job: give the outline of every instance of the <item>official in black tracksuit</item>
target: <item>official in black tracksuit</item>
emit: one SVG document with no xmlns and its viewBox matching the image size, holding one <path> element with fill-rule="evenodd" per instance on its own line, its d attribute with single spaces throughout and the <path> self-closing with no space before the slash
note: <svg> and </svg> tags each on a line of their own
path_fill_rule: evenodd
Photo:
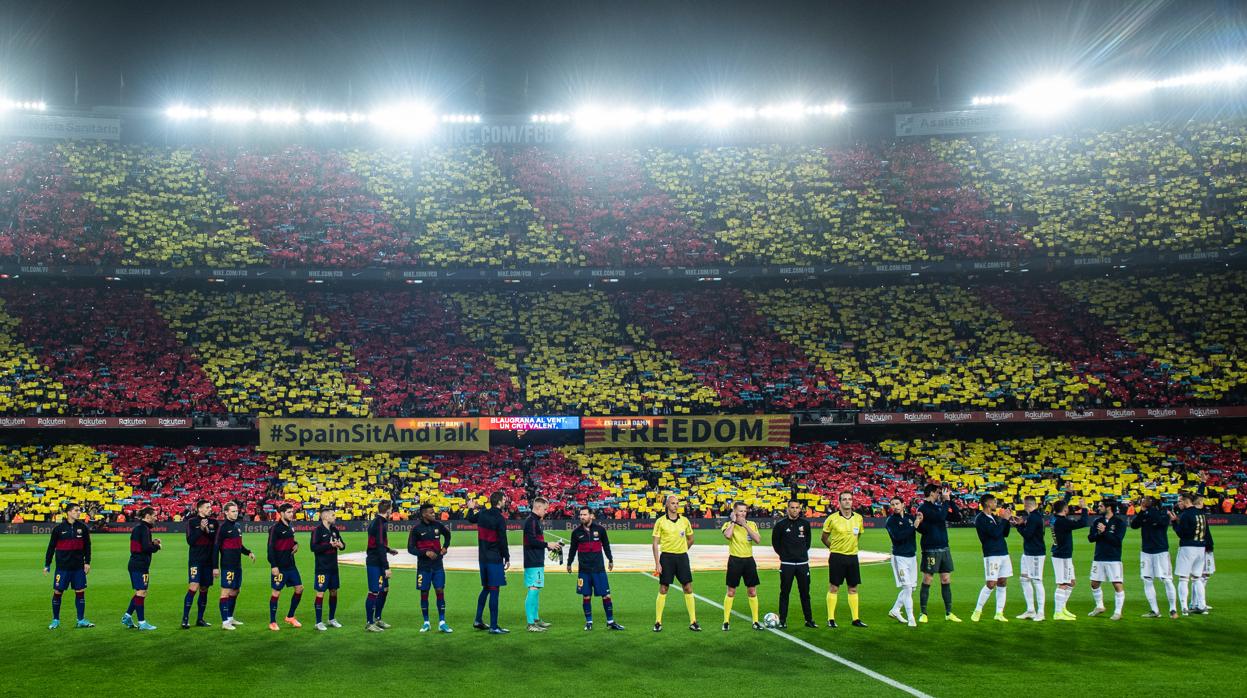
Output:
<svg viewBox="0 0 1247 698">
<path fill-rule="evenodd" d="M 800 502 L 793 500 L 788 503 L 786 517 L 775 524 L 772 530 L 772 546 L 779 557 L 781 566 L 781 582 L 779 606 L 780 628 L 786 627 L 790 593 L 794 579 L 797 583 L 806 627 L 817 628 L 813 620 L 810 587 L 809 551 L 812 543 L 811 524 L 803 517 L 804 507 Z"/>
</svg>

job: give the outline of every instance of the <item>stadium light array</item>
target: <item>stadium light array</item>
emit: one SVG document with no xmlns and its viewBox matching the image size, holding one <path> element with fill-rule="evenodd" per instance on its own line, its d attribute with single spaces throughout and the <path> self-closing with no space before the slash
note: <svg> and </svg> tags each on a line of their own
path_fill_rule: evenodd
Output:
<svg viewBox="0 0 1247 698">
<path fill-rule="evenodd" d="M 453 124 L 479 124 L 483 120 L 480 114 L 462 113 L 437 114 L 431 107 L 417 103 L 399 103 L 377 108 L 366 113 L 314 109 L 303 111 L 288 107 L 272 107 L 257 109 L 244 106 L 220 105 L 208 109 L 179 104 L 170 105 L 165 111 L 166 118 L 176 121 L 211 120 L 220 123 L 245 124 L 256 122 L 269 125 L 296 125 L 305 123 L 316 126 L 335 124 L 370 124 L 381 129 L 414 132 L 426 131 L 438 123 Z"/>
<path fill-rule="evenodd" d="M 1067 78 L 1050 78 L 1029 84 L 1013 93 L 1002 95 L 974 97 L 970 103 L 974 106 L 1010 106 L 1034 113 L 1053 113 L 1067 109 L 1084 100 L 1117 100 L 1133 98 L 1159 90 L 1196 87 L 1228 87 L 1247 80 L 1247 64 L 1231 64 L 1221 67 L 1158 80 L 1134 78 L 1125 79 L 1095 87 L 1080 87 Z"/>
<path fill-rule="evenodd" d="M 47 107 L 46 103 L 42 101 L 20 101 L 4 99 L 0 99 L 0 111 L 7 111 L 11 110 L 18 111 L 46 111 Z"/>
<path fill-rule="evenodd" d="M 670 110 L 658 107 L 645 109 L 629 106 L 608 108 L 597 105 L 585 105 L 570 113 L 560 112 L 538 113 L 530 116 L 530 122 L 555 124 L 570 123 L 583 130 L 622 129 L 644 125 L 654 127 L 672 123 L 701 124 L 718 128 L 727 127 L 735 123 L 755 120 L 778 121 L 799 121 L 809 117 L 832 117 L 844 114 L 848 107 L 842 103 L 810 105 L 795 101 L 757 107 L 718 102 L 706 106 L 680 110 Z"/>
</svg>

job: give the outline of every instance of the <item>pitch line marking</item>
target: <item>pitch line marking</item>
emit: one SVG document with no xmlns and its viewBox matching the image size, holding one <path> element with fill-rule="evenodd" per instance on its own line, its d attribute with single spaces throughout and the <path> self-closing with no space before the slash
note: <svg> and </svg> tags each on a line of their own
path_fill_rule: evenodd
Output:
<svg viewBox="0 0 1247 698">
<path fill-rule="evenodd" d="M 932 696 L 848 659 L 819 647 L 778 629 L 766 628 L 767 631 L 826 658 L 917 698 L 933 698 Z M 723 605 L 701 595 L 694 593 L 693 597 L 723 611 Z M 751 622 L 752 618 L 740 611 L 733 610 L 732 615 Z M 646 576 L 657 581 L 659 579 L 651 573 L 642 573 Z"/>
</svg>

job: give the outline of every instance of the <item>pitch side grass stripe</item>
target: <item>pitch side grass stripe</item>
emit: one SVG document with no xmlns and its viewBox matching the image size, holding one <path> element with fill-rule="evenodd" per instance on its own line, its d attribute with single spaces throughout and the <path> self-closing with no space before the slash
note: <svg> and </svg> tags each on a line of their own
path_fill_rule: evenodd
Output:
<svg viewBox="0 0 1247 698">
<path fill-rule="evenodd" d="M 934 698 L 928 694 L 838 655 L 777 629 L 767 628 L 768 631 L 795 644 L 905 693 L 920 698 Z M 694 598 L 721 610 L 725 607 L 718 603 L 698 594 L 693 594 Z M 733 610 L 733 616 L 752 622 L 752 618 L 740 611 Z M 648 577 L 657 581 L 658 578 L 650 573 L 642 573 Z"/>
</svg>

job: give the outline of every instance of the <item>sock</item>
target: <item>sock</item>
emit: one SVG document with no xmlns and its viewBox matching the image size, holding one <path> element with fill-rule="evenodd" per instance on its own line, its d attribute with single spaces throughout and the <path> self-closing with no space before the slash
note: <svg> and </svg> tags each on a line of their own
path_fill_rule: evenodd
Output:
<svg viewBox="0 0 1247 698">
<path fill-rule="evenodd" d="M 1093 599 L 1095 604 L 1095 608 L 1103 608 L 1103 588 L 1096 588 L 1092 590 Z"/>
<path fill-rule="evenodd" d="M 1055 589 L 1054 596 L 1054 614 L 1061 614 L 1065 612 L 1068 598 L 1070 594 L 1070 589 L 1059 586 Z"/>
<path fill-rule="evenodd" d="M 660 594 L 657 596 L 656 603 L 656 623 L 661 624 L 665 607 L 666 599 L 666 594 Z"/>
<path fill-rule="evenodd" d="M 198 621 L 203 622 L 208 602 L 208 593 L 207 589 L 201 588 L 198 594 L 198 606 L 197 604 Z M 231 618 L 233 606 L 231 601 Z"/>
<path fill-rule="evenodd" d="M 902 608 L 903 602 L 903 598 L 905 594 L 905 589 L 909 587 L 901 587 L 900 591 L 899 591 L 889 612 L 890 613 L 896 613 Z"/>
<path fill-rule="evenodd" d="M 1003 586 L 997 586 L 996 591 L 996 614 L 1003 614 L 1006 606 L 1007 591 L 1007 587 Z"/>
<path fill-rule="evenodd" d="M 757 596 L 749 596 L 748 601 L 753 623 L 759 623 L 759 604 Z"/>
<path fill-rule="evenodd" d="M 902 588 L 901 593 L 903 597 L 902 603 L 908 619 L 912 621 L 916 620 L 914 615 L 913 600 L 913 586 L 906 586 Z"/>
<path fill-rule="evenodd" d="M 137 618 L 140 623 L 145 621 L 145 597 L 135 596 L 132 602 L 137 616 Z"/>
<path fill-rule="evenodd" d="M 446 606 L 443 588 L 435 590 L 436 598 L 436 602 L 439 618 L 439 622 L 445 622 L 445 614 Z"/>
<path fill-rule="evenodd" d="M 925 582 L 921 585 L 920 596 L 920 610 L 922 615 L 926 616 L 930 591 L 930 584 Z"/>
<path fill-rule="evenodd" d="M 423 620 L 425 623 L 429 623 L 429 595 L 427 591 L 420 591 L 420 604 Z"/>
<path fill-rule="evenodd" d="M 183 624 L 188 624 L 191 609 L 194 603 L 196 592 L 188 590 L 184 598 L 184 609 L 182 619 Z"/>
<path fill-rule="evenodd" d="M 330 590 L 329 595 L 329 620 L 336 620 L 336 612 L 338 601 L 338 591 L 336 590 Z"/>
<path fill-rule="evenodd" d="M 124 615 L 129 616 L 133 614 L 135 610 L 135 600 L 138 596 L 132 596 L 126 611 Z"/>
<path fill-rule="evenodd" d="M 1114 614 L 1121 614 L 1124 605 L 1125 595 L 1124 591 L 1114 592 L 1114 601 L 1115 605 Z"/>
<path fill-rule="evenodd" d="M 1042 579 L 1031 579 L 1034 589 L 1034 594 L 1036 606 L 1036 616 L 1043 617 L 1045 613 L 1046 593 Z"/>
<path fill-rule="evenodd" d="M 981 612 L 986 604 L 993 590 L 985 585 L 980 591 L 978 597 L 975 608 L 975 612 Z"/>
<path fill-rule="evenodd" d="M 1145 598 L 1152 613 L 1159 614 L 1159 610 L 1156 593 L 1154 587 L 1154 583 L 1152 578 L 1144 578 L 1142 585 Z"/>
<path fill-rule="evenodd" d="M 479 624 L 483 624 L 483 615 L 485 607 L 488 601 L 489 594 L 488 589 L 483 587 L 481 591 L 478 595 L 475 623 Z"/>
<path fill-rule="evenodd" d="M 289 608 L 289 612 L 287 616 L 293 618 L 300 603 L 302 595 L 302 593 L 296 591 L 292 597 Z"/>
<path fill-rule="evenodd" d="M 367 624 L 373 624 L 375 619 L 377 594 L 369 592 L 366 598 L 366 608 Z M 478 614 L 478 622 L 479 620 L 479 612 Z"/>
<path fill-rule="evenodd" d="M 280 596 L 280 592 L 274 592 L 270 597 L 269 607 L 270 613 L 270 623 L 275 623 L 276 621 L 277 612 Z"/>
<path fill-rule="evenodd" d="M 847 596 L 848 605 L 851 613 L 852 621 L 859 621 L 859 596 L 855 593 L 849 593 Z"/>
<path fill-rule="evenodd" d="M 725 623 L 729 623 L 731 619 L 731 611 L 734 601 L 734 596 L 725 596 L 723 604 L 724 611 L 723 622 Z"/>
<path fill-rule="evenodd" d="M 388 589 L 384 589 L 378 594 L 375 615 L 375 620 L 378 621 L 382 620 L 382 616 L 385 604 L 388 597 Z"/>
<path fill-rule="evenodd" d="M 833 592 L 829 591 L 826 596 L 828 620 L 834 620 L 835 616 L 836 606 L 838 602 L 838 592 Z"/>
<path fill-rule="evenodd" d="M 1180 608 L 1184 611 L 1189 608 L 1189 599 L 1191 587 L 1190 579 L 1185 577 L 1180 578 L 1177 586 Z"/>
<path fill-rule="evenodd" d="M 1035 605 L 1034 590 L 1030 578 L 1023 578 L 1021 585 L 1027 613 L 1035 614 Z"/>
<path fill-rule="evenodd" d="M 318 594 L 314 599 L 314 606 L 316 623 L 320 625 L 323 621 L 323 601 L 324 603 L 323 595 Z"/>
<path fill-rule="evenodd" d="M 695 597 L 690 593 L 684 594 L 684 600 L 690 622 L 690 624 L 697 622 L 695 606 Z"/>
<path fill-rule="evenodd" d="M 490 628 L 498 628 L 499 602 L 500 592 L 498 588 L 494 587 L 489 590 L 488 602 L 490 614 Z"/>
<path fill-rule="evenodd" d="M 228 620 L 230 616 L 230 606 L 228 597 L 223 597 L 219 599 L 219 608 L 222 620 L 224 622 Z"/>
<path fill-rule="evenodd" d="M 75 607 L 77 618 L 80 622 L 85 619 L 85 591 L 75 591 Z"/>
<path fill-rule="evenodd" d="M 1162 581 L 1164 585 L 1166 597 L 1168 602 L 1170 612 L 1177 610 L 1176 601 L 1176 591 L 1172 579 L 1163 579 Z"/>
<path fill-rule="evenodd" d="M 947 584 L 941 583 L 941 592 L 946 614 L 948 615 L 952 614 L 952 605 L 953 601 L 951 583 Z"/>
<path fill-rule="evenodd" d="M 531 625 L 538 620 L 539 612 L 539 590 L 530 588 L 527 593 L 525 604 L 525 610 L 527 623 Z"/>
<path fill-rule="evenodd" d="M 593 620 L 592 615 L 592 596 L 584 596 L 582 599 L 582 608 L 586 622 L 591 624 Z"/>
<path fill-rule="evenodd" d="M 52 612 L 54 620 L 59 620 L 60 611 L 62 599 L 62 592 L 54 591 L 52 598 Z"/>
<path fill-rule="evenodd" d="M 1192 582 L 1193 586 L 1192 605 L 1196 608 L 1203 609 L 1206 604 L 1206 578 L 1202 577 L 1193 578 Z"/>
<path fill-rule="evenodd" d="M 237 595 L 231 595 L 229 599 L 229 609 L 230 619 L 234 618 L 238 598 Z"/>
<path fill-rule="evenodd" d="M 613 601 L 610 595 L 602 597 L 602 603 L 605 615 L 608 623 L 614 623 L 613 610 Z"/>
</svg>

